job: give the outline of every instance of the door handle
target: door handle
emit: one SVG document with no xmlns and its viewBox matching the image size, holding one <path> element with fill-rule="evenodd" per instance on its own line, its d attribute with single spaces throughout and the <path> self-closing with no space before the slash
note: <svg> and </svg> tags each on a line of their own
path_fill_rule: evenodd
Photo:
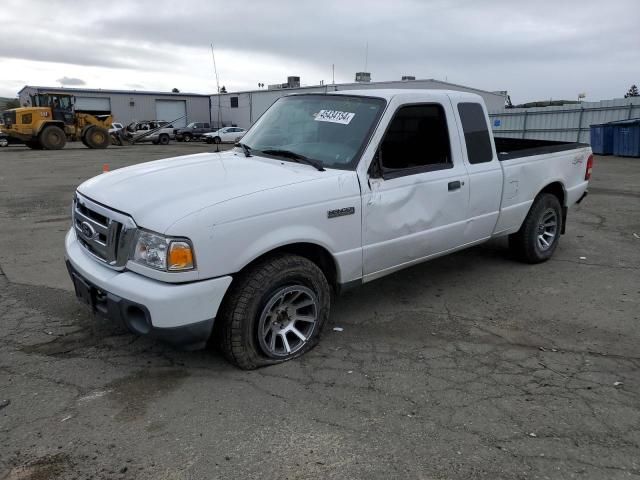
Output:
<svg viewBox="0 0 640 480">
<path fill-rule="evenodd" d="M 453 181 L 448 183 L 448 191 L 453 191 L 461 188 L 461 187 L 463 183 L 460 181 Z"/>
</svg>

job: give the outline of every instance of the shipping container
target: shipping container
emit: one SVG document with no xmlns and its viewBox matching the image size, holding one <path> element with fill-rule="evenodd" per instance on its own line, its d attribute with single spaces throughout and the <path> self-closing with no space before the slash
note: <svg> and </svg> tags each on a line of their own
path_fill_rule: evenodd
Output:
<svg viewBox="0 0 640 480">
<path fill-rule="evenodd" d="M 640 157 L 640 118 L 622 122 L 617 122 L 613 124 L 613 154 L 619 156 Z"/>
<path fill-rule="evenodd" d="M 593 153 L 600 155 L 613 155 L 613 134 L 614 128 L 612 124 L 597 124 L 590 126 L 590 142 Z"/>
</svg>

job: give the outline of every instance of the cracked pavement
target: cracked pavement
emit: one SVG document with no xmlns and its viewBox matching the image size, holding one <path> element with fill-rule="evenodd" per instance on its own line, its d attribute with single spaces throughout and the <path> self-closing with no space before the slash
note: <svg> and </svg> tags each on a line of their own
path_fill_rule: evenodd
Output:
<svg viewBox="0 0 640 480">
<path fill-rule="evenodd" d="M 63 261 L 62 246 L 73 188 L 84 179 L 99 173 L 104 162 L 114 168 L 156 158 L 211 150 L 208 145 L 180 144 L 167 147 L 146 145 L 102 151 L 72 148 L 56 152 L 36 152 L 13 146 L 0 151 L 0 479 L 145 479 L 282 478 L 548 479 L 640 479 L 640 194 L 640 160 L 597 157 L 590 194 L 583 204 L 570 210 L 568 228 L 552 261 L 531 267 L 510 260 L 503 239 L 421 265 L 353 290 L 338 299 L 318 347 L 299 360 L 249 373 L 230 367 L 216 351 L 181 352 L 163 344 L 135 336 L 108 321 L 93 317 L 75 300 Z"/>
</svg>

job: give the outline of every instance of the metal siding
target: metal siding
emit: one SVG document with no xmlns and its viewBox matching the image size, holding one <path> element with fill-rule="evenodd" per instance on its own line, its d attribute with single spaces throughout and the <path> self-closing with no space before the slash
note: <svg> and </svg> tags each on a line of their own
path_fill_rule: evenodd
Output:
<svg viewBox="0 0 640 480">
<path fill-rule="evenodd" d="M 499 109 L 490 112 L 494 134 L 507 137 L 562 141 L 578 141 L 584 143 L 590 143 L 590 125 L 605 123 L 637 117 L 640 117 L 640 97 L 605 100 L 598 102 L 587 102 L 571 105 L 529 108 L 525 109 Z M 495 127 L 494 123 L 496 119 L 500 120 L 500 127 Z"/>
</svg>

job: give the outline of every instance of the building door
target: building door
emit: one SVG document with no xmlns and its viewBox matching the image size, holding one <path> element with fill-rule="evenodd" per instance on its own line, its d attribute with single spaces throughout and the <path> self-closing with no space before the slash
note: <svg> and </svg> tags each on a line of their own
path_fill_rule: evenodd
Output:
<svg viewBox="0 0 640 480">
<path fill-rule="evenodd" d="M 77 111 L 104 114 L 111 112 L 111 107 L 110 98 L 106 97 L 88 97 L 76 96 L 75 103 L 75 110 Z"/>
<path fill-rule="evenodd" d="M 186 100 L 156 100 L 156 119 L 171 122 L 175 128 L 185 127 L 187 123 L 186 112 Z"/>
</svg>

